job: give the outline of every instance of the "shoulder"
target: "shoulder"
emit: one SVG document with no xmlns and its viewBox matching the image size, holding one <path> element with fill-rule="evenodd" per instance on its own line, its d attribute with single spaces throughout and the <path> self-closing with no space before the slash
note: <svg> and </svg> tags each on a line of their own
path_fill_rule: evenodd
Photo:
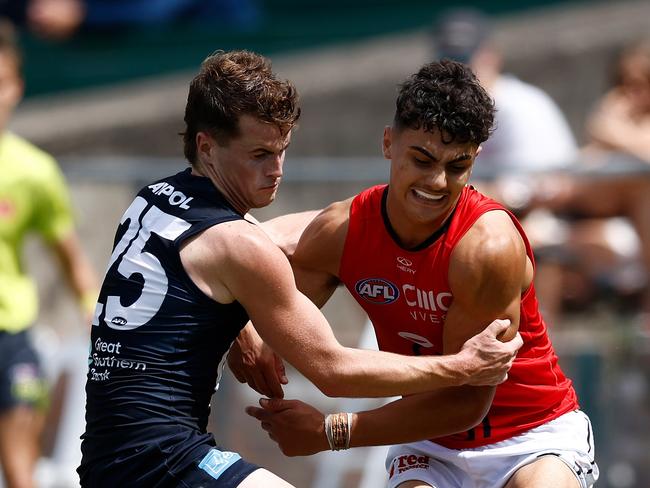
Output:
<svg viewBox="0 0 650 488">
<path fill-rule="evenodd" d="M 206 254 L 216 258 L 221 264 L 225 261 L 255 266 L 260 262 L 255 259 L 269 254 L 273 255 L 275 250 L 281 255 L 280 251 L 260 227 L 244 219 L 223 222 L 209 227 L 192 240 L 192 244 Z"/>
<path fill-rule="evenodd" d="M 304 241 L 312 243 L 321 239 L 325 239 L 330 243 L 345 237 L 349 221 L 349 214 L 351 205 L 353 198 L 332 203 L 317 215 L 306 229 L 303 235 Z"/>
<path fill-rule="evenodd" d="M 277 283 L 282 277 L 291 275 L 289 264 L 282 252 L 258 226 L 244 220 L 236 220 L 217 224 L 188 239 L 181 247 L 180 254 L 184 268 L 196 284 L 219 302 L 228 303 L 234 299 L 239 300 L 254 290 L 258 283 Z"/>
<path fill-rule="evenodd" d="M 50 198 L 54 196 L 64 198 L 67 193 L 62 173 L 55 159 L 47 153 L 38 148 L 26 140 L 12 133 L 6 133 L 2 138 L 2 157 L 7 164 L 3 165 L 3 171 L 9 171 L 12 175 L 20 177 L 19 181 L 32 191 L 34 196 L 46 196 Z"/>
<path fill-rule="evenodd" d="M 337 274 L 348 228 L 350 208 L 353 198 L 349 199 L 332 203 L 316 216 L 303 232 L 293 257 L 293 264 L 301 268 L 321 270 Z"/>
<path fill-rule="evenodd" d="M 449 281 L 455 297 L 463 297 L 470 298 L 478 293 L 497 294 L 521 289 L 526 263 L 526 249 L 522 237 L 508 214 L 501 210 L 493 210 L 481 215 L 459 242 L 451 255 L 449 271 Z"/>
<path fill-rule="evenodd" d="M 54 158 L 50 155 L 23 138 L 10 132 L 4 135 L 2 139 L 3 149 L 7 157 L 18 159 L 23 166 L 34 167 L 39 167 L 43 169 L 58 171 L 58 166 Z"/>
<path fill-rule="evenodd" d="M 335 233 L 339 233 L 342 229 L 346 229 L 349 222 L 349 215 L 352 202 L 354 197 L 342 201 L 334 202 L 321 211 L 319 215 L 315 217 L 311 224 L 307 229 L 312 233 L 322 233 L 330 235 Z"/>
<path fill-rule="evenodd" d="M 454 250 L 454 255 L 463 256 L 472 255 L 472 262 L 479 265 L 489 264 L 493 260 L 508 260 L 514 252 L 523 258 L 525 254 L 525 246 L 520 234 L 509 215 L 503 210 L 495 209 L 484 213 L 477 219 L 460 241 Z"/>
</svg>

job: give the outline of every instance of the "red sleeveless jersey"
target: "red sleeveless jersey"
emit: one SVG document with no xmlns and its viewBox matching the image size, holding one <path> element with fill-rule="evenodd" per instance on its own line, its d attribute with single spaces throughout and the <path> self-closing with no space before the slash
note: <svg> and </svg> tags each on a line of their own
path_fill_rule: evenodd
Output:
<svg viewBox="0 0 650 488">
<path fill-rule="evenodd" d="M 405 250 L 397 244 L 385 214 L 386 185 L 369 188 L 355 197 L 350 208 L 349 226 L 338 276 L 372 320 L 380 349 L 406 355 L 443 354 L 442 335 L 446 313 L 454 299 L 448 281 L 449 258 L 455 246 L 481 215 L 491 210 L 503 210 L 509 214 L 525 243 L 528 256 L 534 264 L 532 251 L 519 222 L 499 204 L 470 187 L 465 188 L 452 215 L 442 229 L 415 250 Z M 524 341 L 506 381 L 497 387 L 492 405 L 483 423 L 466 432 L 434 439 L 437 444 L 456 449 L 477 447 L 509 438 L 542 424 L 578 407 L 574 389 L 561 370 L 539 310 L 533 284 L 522 296 L 519 331 Z"/>
</svg>

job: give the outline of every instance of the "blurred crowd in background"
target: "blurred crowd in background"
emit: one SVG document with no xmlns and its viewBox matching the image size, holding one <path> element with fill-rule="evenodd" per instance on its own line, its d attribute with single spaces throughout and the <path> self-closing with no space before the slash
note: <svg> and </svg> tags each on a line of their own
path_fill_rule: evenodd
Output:
<svg viewBox="0 0 650 488">
<path fill-rule="evenodd" d="M 197 68 L 202 57 L 217 49 L 250 48 L 283 60 L 297 53 L 308 58 L 326 46 L 330 77 L 347 80 L 332 58 L 346 59 L 346 51 L 357 42 L 392 47 L 386 36 L 407 37 L 417 32 L 413 68 L 430 59 L 447 57 L 469 64 L 496 102 L 497 126 L 477 160 L 472 184 L 507 205 L 522 221 L 536 251 L 538 297 L 562 361 L 567 361 L 584 407 L 594 423 L 603 487 L 650 487 L 650 133 L 650 20 L 627 32 L 625 21 L 607 45 L 601 45 L 600 84 L 583 89 L 596 95 L 578 108 L 585 116 L 577 121 L 574 101 L 570 110 L 556 93 L 549 93 L 534 80 L 552 80 L 547 86 L 567 85 L 580 92 L 580 81 L 567 76 L 566 63 L 577 69 L 588 62 L 580 52 L 557 63 L 552 50 L 526 62 L 509 63 L 509 54 L 522 46 L 504 42 L 499 29 L 504 18 L 513 18 L 511 36 L 524 45 L 536 34 L 527 30 L 526 19 L 546 15 L 538 2 L 465 2 L 465 7 L 445 11 L 423 1 L 389 2 L 315 2 L 310 6 L 287 0 L 0 0 L 0 16 L 17 27 L 24 49 L 24 79 L 30 110 L 59 128 L 47 107 L 61 94 L 76 104 L 74 89 L 84 86 L 83 98 L 93 107 L 91 85 L 105 85 L 129 77 L 119 69 L 133 63 L 132 75 L 147 74 L 145 93 L 156 92 L 156 78 Z M 395 83 L 377 76 L 376 83 L 351 81 L 348 88 L 340 90 L 341 105 L 329 103 L 328 95 L 309 88 L 319 83 L 304 70 L 297 84 L 305 86 L 305 116 L 287 160 L 287 180 L 276 213 L 317 207 L 342 196 L 335 193 L 348 188 L 350 195 L 378 178 L 371 176 L 341 183 L 333 174 L 344 174 L 348 156 L 377 166 L 381 130 L 393 108 L 376 109 L 374 92 L 393 93 Z M 70 182 L 83 247 L 100 273 L 111 250 L 96 247 L 99 221 L 112 229 L 121 206 L 99 201 L 102 187 L 113 197 L 126 196 L 147 178 L 148 158 L 154 155 L 183 167 L 180 138 L 172 144 L 183 115 L 174 122 L 163 121 L 148 128 L 102 127 L 103 135 L 91 134 L 85 147 L 80 142 L 68 151 L 60 141 L 73 136 L 53 131 L 50 139 L 34 140 L 60 160 L 63 173 L 70 176 L 69 156 L 84 160 L 84 170 Z M 78 460 L 77 428 L 83 425 L 83 397 L 78 388 L 86 372 L 61 369 L 51 378 L 51 406 L 44 455 L 58 459 L 62 467 L 50 464 L 39 473 L 42 486 L 74 486 L 74 473 L 68 469 Z M 62 320 L 55 298 L 47 299 L 47 287 L 59 282 L 49 262 L 41 260 L 38 249 L 27 248 L 23 266 L 37 279 L 42 299 L 37 329 L 45 361 L 85 365 L 86 320 L 79 314 Z M 279 462 L 280 454 L 256 450 L 258 432 L 251 423 L 249 439 L 240 439 L 241 433 L 222 433 L 260 464 Z M 555 14 L 581 22 L 580 15 L 605 2 L 552 1 Z M 305 459 L 283 463 L 285 477 L 300 486 L 315 473 L 314 462 Z M 122 178 L 102 178 L 106 173 L 91 171 L 115 156 L 114 174 L 124 168 L 126 152 L 131 170 Z M 293 160 L 313 170 L 305 185 L 289 179 Z M 646 12 L 645 2 L 624 1 L 607 8 Z M 241 408 L 248 398 L 225 386 L 231 397 L 224 408 Z M 74 287 L 84 312 L 89 291 Z M 346 133 L 340 138 L 326 120 L 335 120 Z M 163 47 L 158 51 L 142 51 L 144 41 Z M 291 28 L 308 41 L 296 46 Z M 101 161 L 94 159 L 93 144 L 101 148 Z M 358 335 L 342 329 L 339 333 L 353 341 Z M 380 62 L 371 67 L 378 72 L 391 69 Z M 105 74 L 93 74 L 93 66 L 103 66 Z M 81 344 L 73 353 L 65 344 Z M 55 343 L 61 345 L 59 357 L 53 352 Z M 79 354 L 75 359 L 62 359 L 65 354 Z M 78 321 L 78 328 L 60 322 Z M 162 154 L 168 145 L 179 149 Z M 356 486 L 354 475 L 345 486 Z"/>
<path fill-rule="evenodd" d="M 5 0 L 0 5 L 2 14 L 20 26 L 24 27 L 37 36 L 54 41 L 68 39 L 83 31 L 102 30 L 106 32 L 124 28 L 187 21 L 195 23 L 219 23 L 249 30 L 258 22 L 260 13 L 256 0 Z"/>
</svg>

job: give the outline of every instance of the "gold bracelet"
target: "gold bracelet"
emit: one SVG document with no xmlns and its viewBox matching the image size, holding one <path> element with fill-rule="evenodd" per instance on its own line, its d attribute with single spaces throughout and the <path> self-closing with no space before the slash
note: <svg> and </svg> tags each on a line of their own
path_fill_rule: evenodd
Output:
<svg viewBox="0 0 650 488">
<path fill-rule="evenodd" d="M 330 449 L 334 451 L 348 449 L 350 445 L 351 419 L 352 414 L 350 413 L 336 413 L 325 416 L 324 425 L 326 435 Z"/>
</svg>

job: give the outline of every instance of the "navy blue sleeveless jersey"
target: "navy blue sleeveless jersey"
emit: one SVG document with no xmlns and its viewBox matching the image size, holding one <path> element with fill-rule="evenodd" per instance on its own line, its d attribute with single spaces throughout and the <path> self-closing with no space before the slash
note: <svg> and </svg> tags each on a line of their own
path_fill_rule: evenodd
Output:
<svg viewBox="0 0 650 488">
<path fill-rule="evenodd" d="M 203 294 L 188 276 L 181 263 L 178 249 L 185 240 L 214 225 L 243 218 L 228 203 L 207 178 L 195 176 L 188 169 L 143 188 L 122 217 L 93 320 L 86 391 L 86 430 L 82 437 L 82 461 L 79 470 L 82 486 L 164 486 L 167 474 L 181 471 L 215 445 L 212 436 L 206 432 L 210 399 L 215 389 L 228 349 L 249 318 L 240 303 L 220 304 Z"/>
</svg>

